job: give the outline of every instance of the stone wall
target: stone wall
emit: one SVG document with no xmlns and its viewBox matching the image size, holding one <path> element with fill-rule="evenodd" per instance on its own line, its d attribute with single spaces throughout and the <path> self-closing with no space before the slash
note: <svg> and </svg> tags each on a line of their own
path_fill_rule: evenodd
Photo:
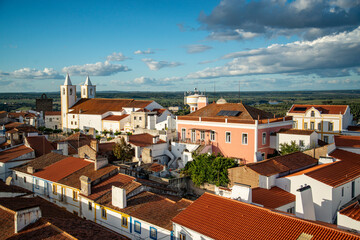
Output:
<svg viewBox="0 0 360 240">
<path fill-rule="evenodd" d="M 255 172 L 249 168 L 245 166 L 239 166 L 241 167 L 237 167 L 228 169 L 228 177 L 230 181 L 229 186 L 230 187 L 232 187 L 236 181 L 237 184 L 238 183 L 249 185 L 253 188 L 259 186 L 259 174 Z"/>
</svg>

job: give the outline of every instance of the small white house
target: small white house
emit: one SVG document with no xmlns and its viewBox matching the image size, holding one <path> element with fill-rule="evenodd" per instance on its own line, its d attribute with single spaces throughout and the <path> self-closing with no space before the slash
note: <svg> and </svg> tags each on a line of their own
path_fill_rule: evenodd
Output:
<svg viewBox="0 0 360 240">
<path fill-rule="evenodd" d="M 61 112 L 59 111 L 49 111 L 45 112 L 45 127 L 48 128 L 55 130 L 60 129 L 62 129 L 61 122 Z"/>
<path fill-rule="evenodd" d="M 297 145 L 299 145 L 302 150 L 307 149 L 313 148 L 318 146 L 317 142 L 318 140 L 318 134 L 313 130 L 308 130 L 288 129 L 282 129 L 284 130 L 280 130 L 277 134 L 277 141 L 276 148 L 279 152 L 281 144 L 289 144 L 294 141 Z"/>
</svg>

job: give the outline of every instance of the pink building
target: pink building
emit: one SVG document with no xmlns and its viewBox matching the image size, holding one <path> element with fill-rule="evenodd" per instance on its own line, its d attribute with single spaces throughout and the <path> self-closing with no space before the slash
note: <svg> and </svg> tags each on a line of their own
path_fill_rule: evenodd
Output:
<svg viewBox="0 0 360 240">
<path fill-rule="evenodd" d="M 266 158 L 270 154 L 274 153 L 274 149 L 270 147 L 270 134 L 285 128 L 290 129 L 292 126 L 292 117 L 276 118 L 270 113 L 239 103 L 227 103 L 224 99 L 220 99 L 215 103 L 213 103 L 185 116 L 177 116 L 177 125 L 178 137 L 180 141 L 184 142 L 208 145 L 212 145 L 212 150 L 214 154 L 221 153 L 227 157 L 232 157 L 243 161 L 243 163 L 256 162 Z"/>
</svg>

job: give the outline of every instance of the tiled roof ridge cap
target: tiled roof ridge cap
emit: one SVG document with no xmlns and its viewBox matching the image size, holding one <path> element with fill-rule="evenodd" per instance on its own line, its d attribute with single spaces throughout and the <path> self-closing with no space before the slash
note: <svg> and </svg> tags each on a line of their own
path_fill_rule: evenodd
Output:
<svg viewBox="0 0 360 240">
<path fill-rule="evenodd" d="M 275 161 L 279 158 L 286 156 L 293 155 L 299 153 L 304 153 L 300 151 L 297 152 L 295 152 L 284 155 L 277 156 L 264 160 L 257 162 L 249 163 L 245 165 L 247 166 L 251 166 L 262 163 L 272 161 L 276 160 Z M 309 155 L 303 154 L 307 156 Z M 310 155 L 309 157 L 311 157 Z"/>
<path fill-rule="evenodd" d="M 330 230 L 334 230 L 340 233 L 349 234 L 359 237 L 359 235 L 355 234 L 342 230 L 336 228 L 332 228 L 325 225 L 320 224 L 313 221 L 308 221 L 295 216 L 290 215 L 286 214 L 286 212 L 281 213 L 268 208 L 257 206 L 258 205 L 243 202 L 233 199 L 231 199 L 213 194 L 205 192 L 204 194 L 228 200 L 239 203 L 239 202 L 246 205 L 254 207 L 262 211 L 269 212 L 267 213 L 274 214 L 280 216 L 292 218 L 294 220 L 299 222 L 306 223 L 317 226 L 320 226 Z"/>
</svg>

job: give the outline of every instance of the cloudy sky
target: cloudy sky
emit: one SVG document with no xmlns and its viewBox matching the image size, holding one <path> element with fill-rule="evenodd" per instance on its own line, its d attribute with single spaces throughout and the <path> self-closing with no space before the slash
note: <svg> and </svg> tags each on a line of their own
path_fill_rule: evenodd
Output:
<svg viewBox="0 0 360 240">
<path fill-rule="evenodd" d="M 73 84 L 82 84 L 88 74 L 99 91 L 111 90 L 122 91 L 187 91 L 197 87 L 201 90 L 213 91 L 215 85 L 217 91 L 236 91 L 240 87 L 245 91 L 360 89 L 360 0 L 259 0 L 255 1 L 243 0 L 198 0 L 194 1 L 184 0 L 142 0 L 124 1 L 120 0 L 92 1 L 56 1 L 0 0 L 0 92 L 27 92 L 58 91 L 65 78 L 66 72 L 70 74 Z"/>
</svg>

